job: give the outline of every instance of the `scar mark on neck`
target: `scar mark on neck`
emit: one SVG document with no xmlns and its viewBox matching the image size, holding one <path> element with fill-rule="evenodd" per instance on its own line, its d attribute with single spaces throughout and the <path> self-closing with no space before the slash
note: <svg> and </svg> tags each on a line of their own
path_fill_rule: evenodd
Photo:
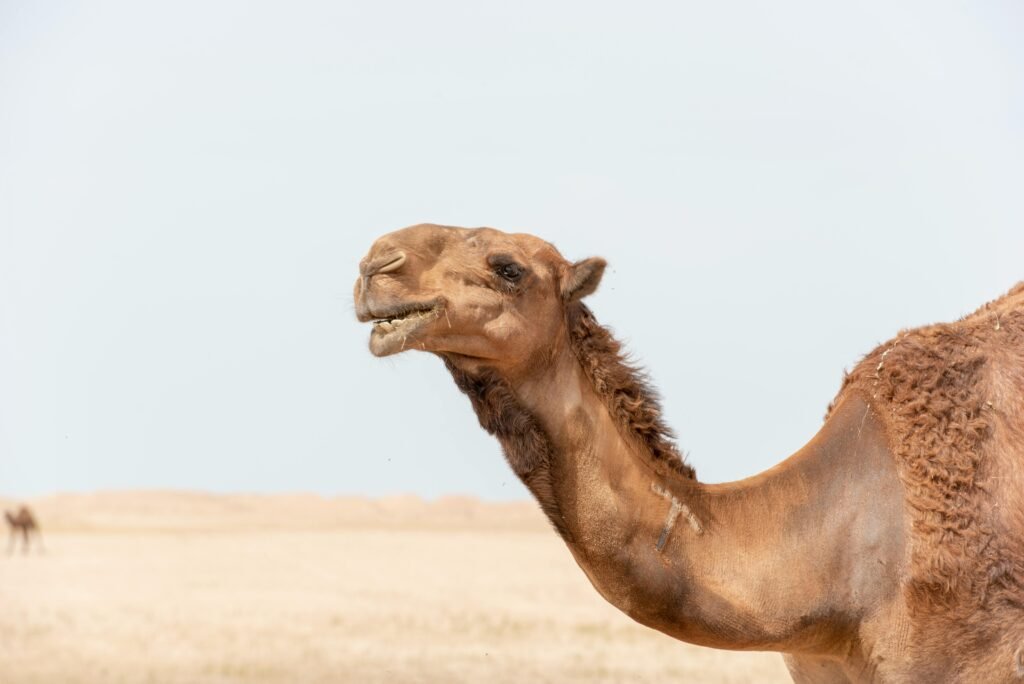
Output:
<svg viewBox="0 0 1024 684">
<path fill-rule="evenodd" d="M 871 410 L 870 406 L 866 404 L 864 413 L 858 429 L 855 447 L 855 452 L 860 450 L 859 449 L 861 441 L 861 437 L 866 420 Z"/>
<path fill-rule="evenodd" d="M 656 545 L 657 551 L 662 551 L 667 542 L 670 533 L 680 514 L 684 515 L 688 523 L 695 533 L 703 534 L 703 527 L 700 522 L 689 508 L 672 494 L 668 489 L 659 485 L 655 482 L 650 486 L 653 492 L 671 502 L 671 506 Z"/>
</svg>

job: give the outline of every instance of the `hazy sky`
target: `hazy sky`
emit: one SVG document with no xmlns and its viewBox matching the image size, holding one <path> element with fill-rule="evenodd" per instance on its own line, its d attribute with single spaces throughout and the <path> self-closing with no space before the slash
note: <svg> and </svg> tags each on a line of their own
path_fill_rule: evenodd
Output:
<svg viewBox="0 0 1024 684">
<path fill-rule="evenodd" d="M 1024 4 L 1018 2 L 565 2 L 0 2 L 0 494 L 133 487 L 380 494 L 469 492 L 495 499 L 526 495 L 436 358 L 419 353 L 378 361 L 366 349 L 369 329 L 355 322 L 350 296 L 358 261 L 378 234 L 421 221 L 532 232 L 554 242 L 569 259 L 602 254 L 611 266 L 591 308 L 624 338 L 663 392 L 668 418 L 702 479 L 718 481 L 748 476 L 782 459 L 813 435 L 846 367 L 902 327 L 958 317 L 1024 278 Z"/>
</svg>

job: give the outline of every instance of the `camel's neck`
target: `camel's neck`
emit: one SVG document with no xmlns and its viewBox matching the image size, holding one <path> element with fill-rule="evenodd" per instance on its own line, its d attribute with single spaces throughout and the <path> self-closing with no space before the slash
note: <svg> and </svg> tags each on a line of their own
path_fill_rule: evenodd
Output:
<svg viewBox="0 0 1024 684">
<path fill-rule="evenodd" d="M 513 413 L 500 420 L 485 420 L 479 399 L 473 400 L 482 424 L 500 438 L 510 461 L 552 519 L 576 559 L 601 594 L 637 620 L 683 640 L 721 648 L 824 652 L 849 639 L 849 631 L 862 617 L 852 606 L 870 604 L 863 595 L 891 591 L 885 564 L 899 562 L 899 511 L 880 511 L 880 501 L 899 501 L 879 426 L 865 403 L 855 399 L 844 402 L 818 436 L 786 462 L 748 480 L 724 485 L 702 485 L 648 454 L 643 438 L 626 431 L 569 349 L 541 373 L 507 388 L 512 394 L 496 404 Z M 530 427 L 526 438 L 517 427 Z"/>
</svg>

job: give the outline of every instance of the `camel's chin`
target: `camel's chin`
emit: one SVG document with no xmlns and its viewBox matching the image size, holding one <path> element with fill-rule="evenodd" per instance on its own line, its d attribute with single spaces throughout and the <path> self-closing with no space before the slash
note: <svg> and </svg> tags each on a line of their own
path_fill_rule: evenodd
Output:
<svg viewBox="0 0 1024 684">
<path fill-rule="evenodd" d="M 422 334 L 425 328 L 436 319 L 436 312 L 428 311 L 414 314 L 400 320 L 382 321 L 375 323 L 370 336 L 369 346 L 371 353 L 378 357 L 389 356 L 413 349 L 418 349 L 422 350 L 426 348 L 422 341 Z"/>
<path fill-rule="evenodd" d="M 380 335 L 376 333 L 371 333 L 369 344 L 369 349 L 374 356 L 383 357 L 394 355 L 413 348 L 410 344 L 408 339 L 398 339 L 393 335 Z"/>
</svg>

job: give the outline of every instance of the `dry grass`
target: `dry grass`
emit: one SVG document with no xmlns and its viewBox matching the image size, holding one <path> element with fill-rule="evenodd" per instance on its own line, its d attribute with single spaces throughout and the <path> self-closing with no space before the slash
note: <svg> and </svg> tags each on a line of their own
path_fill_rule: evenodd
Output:
<svg viewBox="0 0 1024 684">
<path fill-rule="evenodd" d="M 47 553 L 0 558 L 0 682 L 34 683 L 423 682 L 789 682 L 778 655 L 727 653 L 683 645 L 634 623 L 603 602 L 530 504 L 486 505 L 467 499 L 450 499 L 428 505 L 415 499 L 329 500 L 311 496 L 257 497 L 162 493 L 114 494 L 54 497 L 33 502 L 46 533 Z"/>
</svg>

